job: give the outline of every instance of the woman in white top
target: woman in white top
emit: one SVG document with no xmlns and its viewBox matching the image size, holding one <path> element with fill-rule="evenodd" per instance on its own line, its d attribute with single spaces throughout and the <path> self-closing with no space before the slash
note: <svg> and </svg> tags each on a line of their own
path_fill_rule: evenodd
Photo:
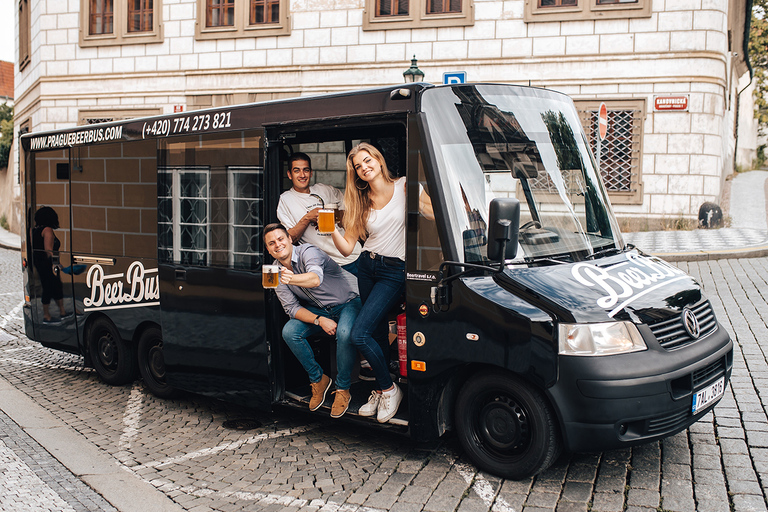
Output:
<svg viewBox="0 0 768 512">
<path fill-rule="evenodd" d="M 375 374 L 380 390 L 372 393 L 367 404 L 363 405 L 357 413 L 363 416 L 372 416 L 376 413 L 378 422 L 387 422 L 394 416 L 402 399 L 402 392 L 392 380 L 384 353 L 371 334 L 380 331 L 382 323 L 387 321 L 387 314 L 401 299 L 405 286 L 405 222 L 406 214 L 405 177 L 394 179 L 390 174 L 383 156 L 374 146 L 362 142 L 351 150 L 347 159 L 347 175 L 345 197 L 344 236 L 337 229 L 332 235 L 335 245 L 344 256 L 351 253 L 358 239 L 364 240 L 364 249 L 358 260 L 358 285 L 363 305 L 351 332 L 352 341 L 369 362 Z"/>
</svg>

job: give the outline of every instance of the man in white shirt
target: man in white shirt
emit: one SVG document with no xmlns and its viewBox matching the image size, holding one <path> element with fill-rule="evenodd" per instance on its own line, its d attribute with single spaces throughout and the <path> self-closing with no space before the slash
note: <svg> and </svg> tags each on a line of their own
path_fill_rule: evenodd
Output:
<svg viewBox="0 0 768 512">
<path fill-rule="evenodd" d="M 292 188 L 281 194 L 277 210 L 277 217 L 284 226 L 288 228 L 288 232 L 295 244 L 311 243 L 325 252 L 346 271 L 356 276 L 356 263 L 362 247 L 358 244 L 350 255 L 346 257 L 339 252 L 332 240 L 331 236 L 318 233 L 317 226 L 318 210 L 334 203 L 339 209 L 343 211 L 343 192 L 331 186 L 320 183 L 310 185 L 312 173 L 310 156 L 301 152 L 295 152 L 289 159 L 289 167 L 287 174 L 292 183 Z M 355 292 L 357 289 L 356 280 L 350 280 L 354 285 Z"/>
</svg>

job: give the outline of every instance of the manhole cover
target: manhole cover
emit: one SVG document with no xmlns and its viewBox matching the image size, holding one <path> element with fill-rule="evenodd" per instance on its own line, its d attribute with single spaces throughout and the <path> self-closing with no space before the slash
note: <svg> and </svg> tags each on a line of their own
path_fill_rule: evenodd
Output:
<svg viewBox="0 0 768 512">
<path fill-rule="evenodd" d="M 254 419 L 235 419 L 231 420 L 228 420 L 223 423 L 224 428 L 235 430 L 243 430 L 241 431 L 249 430 L 261 427 L 262 425 L 260 422 Z"/>
</svg>

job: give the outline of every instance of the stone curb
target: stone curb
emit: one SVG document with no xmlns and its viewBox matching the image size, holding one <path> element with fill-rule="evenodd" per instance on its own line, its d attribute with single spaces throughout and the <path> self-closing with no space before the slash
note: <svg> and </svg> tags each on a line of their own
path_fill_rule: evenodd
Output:
<svg viewBox="0 0 768 512">
<path fill-rule="evenodd" d="M 0 408 L 31 437 L 75 475 L 121 512 L 181 512 L 185 510 L 152 485 L 118 464 L 112 457 L 104 453 L 81 434 L 57 418 L 14 387 L 0 376 Z"/>
<path fill-rule="evenodd" d="M 651 254 L 669 262 L 702 261 L 724 259 L 749 258 L 763 257 L 768 256 L 768 245 L 758 246 L 746 247 L 729 250 L 677 252 L 673 253 L 649 252 Z"/>
</svg>

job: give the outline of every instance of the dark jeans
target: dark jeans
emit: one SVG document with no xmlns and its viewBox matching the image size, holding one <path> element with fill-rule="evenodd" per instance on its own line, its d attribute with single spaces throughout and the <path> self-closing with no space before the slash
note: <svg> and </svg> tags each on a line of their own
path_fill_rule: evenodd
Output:
<svg viewBox="0 0 768 512">
<path fill-rule="evenodd" d="M 393 385 L 388 366 L 388 343 L 386 347 L 387 356 L 374 338 L 374 334 L 382 332 L 382 323 L 384 332 L 388 332 L 387 317 L 390 310 L 401 300 L 405 287 L 405 263 L 391 258 L 381 258 L 371 259 L 368 252 L 364 251 L 358 259 L 358 284 L 363 305 L 352 329 L 351 341 L 369 362 L 375 374 L 377 382 L 381 389 L 387 389 Z"/>
<path fill-rule="evenodd" d="M 350 342 L 351 328 L 360 309 L 360 298 L 355 298 L 346 303 L 331 307 L 325 310 L 312 306 L 304 306 L 310 311 L 317 315 L 330 318 L 337 322 L 336 339 L 337 368 L 336 385 L 337 389 L 349 390 L 351 383 L 351 373 L 356 360 L 356 355 Z M 283 339 L 307 372 L 311 382 L 319 382 L 324 372 L 320 365 L 316 362 L 312 348 L 306 339 L 310 336 L 324 332 L 320 326 L 304 322 L 294 318 L 289 320 L 285 325 L 282 332 Z"/>
</svg>

